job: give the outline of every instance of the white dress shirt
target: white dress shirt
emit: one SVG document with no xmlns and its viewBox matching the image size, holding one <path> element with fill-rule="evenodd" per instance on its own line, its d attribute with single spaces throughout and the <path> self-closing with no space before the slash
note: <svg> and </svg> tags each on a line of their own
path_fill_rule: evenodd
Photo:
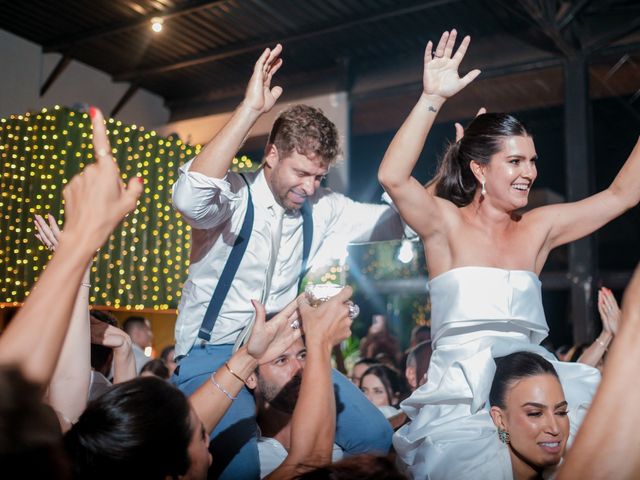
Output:
<svg viewBox="0 0 640 480">
<path fill-rule="evenodd" d="M 288 455 L 288 452 L 280 442 L 274 438 L 259 436 L 257 442 L 260 467 L 260 478 L 263 479 L 271 473 L 282 464 Z M 332 451 L 332 464 L 344 458 L 344 453 L 340 446 L 334 443 Z"/>
<path fill-rule="evenodd" d="M 240 266 L 216 321 L 209 344 L 233 344 L 244 327 L 250 323 L 255 314 L 251 299 L 261 300 L 268 312 L 278 312 L 296 297 L 302 260 L 303 238 L 302 217 L 300 211 L 286 211 L 277 203 L 265 179 L 264 173 L 262 169 L 256 172 L 244 174 L 250 185 L 255 214 L 252 234 Z M 222 179 L 212 178 L 200 173 L 189 171 L 191 161 L 180 167 L 180 175 L 173 188 L 173 204 L 192 228 L 189 275 L 183 287 L 176 327 L 176 356 L 185 355 L 195 343 L 205 312 L 245 216 L 248 200 L 247 185 L 240 175 L 230 172 Z M 326 247 L 334 249 L 341 244 L 344 249 L 347 243 L 397 239 L 403 235 L 403 225 L 398 214 L 390 206 L 359 203 L 325 188 L 319 188 L 309 200 L 312 204 L 313 236 L 308 265 L 313 266 L 314 260 L 326 255 Z M 279 214 L 283 214 L 279 248 L 272 249 L 272 225 Z M 277 252 L 271 284 L 267 292 L 268 273 L 272 252 Z"/>
</svg>

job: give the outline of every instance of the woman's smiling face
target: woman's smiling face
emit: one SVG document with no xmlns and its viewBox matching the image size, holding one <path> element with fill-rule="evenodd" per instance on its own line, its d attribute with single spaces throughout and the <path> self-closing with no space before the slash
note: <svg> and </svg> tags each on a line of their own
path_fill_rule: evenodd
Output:
<svg viewBox="0 0 640 480">
<path fill-rule="evenodd" d="M 505 401 L 505 410 L 495 406 L 491 408 L 491 414 L 497 427 L 509 433 L 510 441 L 509 445 L 514 471 L 521 467 L 539 470 L 558 464 L 564 454 L 569 433 L 569 423 L 567 405 L 561 385 L 557 377 L 550 374 L 539 374 L 515 381 L 507 389 Z"/>
</svg>

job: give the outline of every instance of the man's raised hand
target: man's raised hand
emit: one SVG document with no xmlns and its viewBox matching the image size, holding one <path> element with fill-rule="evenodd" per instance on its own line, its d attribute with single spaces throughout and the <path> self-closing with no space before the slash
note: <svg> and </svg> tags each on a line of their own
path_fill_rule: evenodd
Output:
<svg viewBox="0 0 640 480">
<path fill-rule="evenodd" d="M 272 49 L 266 48 L 254 66 L 254 70 L 248 84 L 243 104 L 251 109 L 260 113 L 265 113 L 270 110 L 281 95 L 284 90 L 279 86 L 271 87 L 272 78 L 281 66 L 284 61 L 280 57 L 282 50 L 282 45 L 278 44 Z"/>
</svg>

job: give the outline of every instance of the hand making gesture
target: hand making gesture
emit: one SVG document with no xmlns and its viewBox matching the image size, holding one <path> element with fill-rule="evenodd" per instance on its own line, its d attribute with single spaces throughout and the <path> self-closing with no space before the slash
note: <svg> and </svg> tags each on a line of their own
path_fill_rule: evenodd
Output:
<svg viewBox="0 0 640 480">
<path fill-rule="evenodd" d="M 272 78 L 284 62 L 280 56 L 283 47 L 278 43 L 273 49 L 266 49 L 255 64 L 252 76 L 248 84 L 243 103 L 248 107 L 260 113 L 267 113 L 273 106 L 284 90 L 279 86 L 271 87 Z"/>
<path fill-rule="evenodd" d="M 256 300 L 252 301 L 256 314 L 255 322 L 250 336 L 247 343 L 247 352 L 261 364 L 266 363 L 278 357 L 296 340 L 301 337 L 297 298 L 296 298 L 281 311 L 268 321 L 266 321 L 266 314 L 264 306 Z"/>
<path fill-rule="evenodd" d="M 476 69 L 468 73 L 464 77 L 460 78 L 458 71 L 459 66 L 463 59 L 470 42 L 470 37 L 466 35 L 455 54 L 453 53 L 457 32 L 454 28 L 451 32 L 444 32 L 434 52 L 433 51 L 433 43 L 429 41 L 426 47 L 424 59 L 423 84 L 423 94 L 449 98 L 457 93 L 469 84 L 480 74 L 480 70 Z"/>
<path fill-rule="evenodd" d="M 607 287 L 602 287 L 598 293 L 598 308 L 603 324 L 603 330 L 609 332 L 615 336 L 617 334 L 620 322 L 621 312 L 617 302 L 612 292 Z"/>
<path fill-rule="evenodd" d="M 84 239 L 89 250 L 95 252 L 106 240 L 125 215 L 134 210 L 142 190 L 142 178 L 132 177 L 126 187 L 122 181 L 119 169 L 112 156 L 103 116 L 99 109 L 92 107 L 90 112 L 93 128 L 93 142 L 95 154 L 95 162 L 87 166 L 81 174 L 75 176 L 65 188 L 63 194 L 65 202 L 65 230 L 61 238 L 73 235 L 75 240 Z"/>
</svg>

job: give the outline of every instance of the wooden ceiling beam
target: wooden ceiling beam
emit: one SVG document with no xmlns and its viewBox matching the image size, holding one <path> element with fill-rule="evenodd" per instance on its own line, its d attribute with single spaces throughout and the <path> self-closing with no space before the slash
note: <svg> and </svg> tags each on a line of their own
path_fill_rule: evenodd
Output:
<svg viewBox="0 0 640 480">
<path fill-rule="evenodd" d="M 367 16 L 360 15 L 339 23 L 333 23 L 320 29 L 300 32 L 284 38 L 280 37 L 263 38 L 250 43 L 238 44 L 218 48 L 186 57 L 175 62 L 122 72 L 113 76 L 116 81 L 128 81 L 147 76 L 156 75 L 193 66 L 217 61 L 270 47 L 278 43 L 284 43 L 288 44 L 315 37 L 325 35 L 390 18 L 405 15 L 432 8 L 462 1 L 463 0 L 432 0 L 428 2 L 414 2 L 411 6 L 400 8 L 395 5 L 376 12 Z"/>
</svg>

